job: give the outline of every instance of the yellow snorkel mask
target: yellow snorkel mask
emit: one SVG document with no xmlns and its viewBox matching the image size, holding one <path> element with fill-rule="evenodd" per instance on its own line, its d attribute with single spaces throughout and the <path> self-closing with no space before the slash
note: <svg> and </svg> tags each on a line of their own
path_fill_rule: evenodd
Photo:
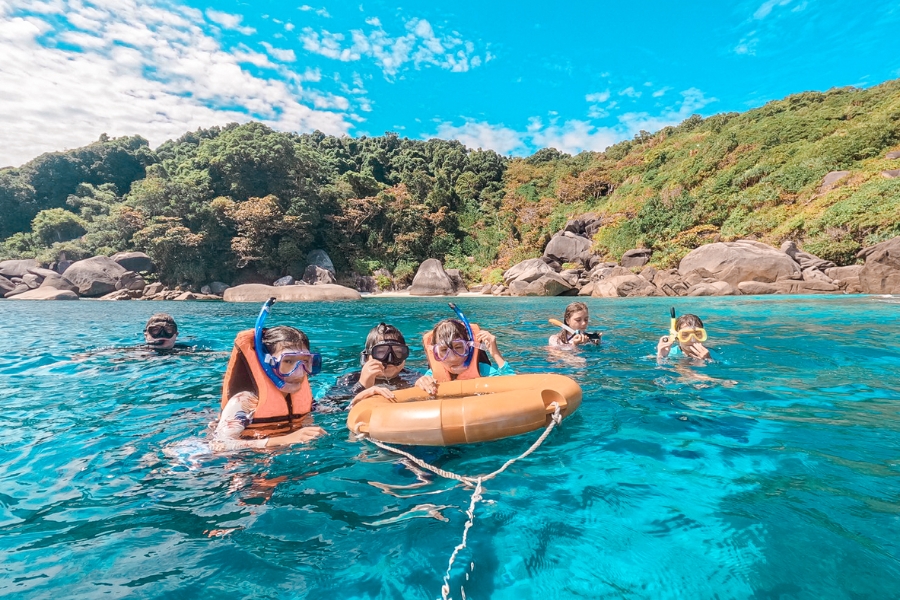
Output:
<svg viewBox="0 0 900 600">
<path fill-rule="evenodd" d="M 671 340 L 676 340 L 681 343 L 688 343 L 692 341 L 703 343 L 708 339 L 708 335 L 704 327 L 696 328 L 684 329 L 680 331 L 677 328 L 677 319 L 674 307 L 670 307 L 670 313 L 671 317 L 670 324 L 670 331 L 669 335 Z"/>
</svg>

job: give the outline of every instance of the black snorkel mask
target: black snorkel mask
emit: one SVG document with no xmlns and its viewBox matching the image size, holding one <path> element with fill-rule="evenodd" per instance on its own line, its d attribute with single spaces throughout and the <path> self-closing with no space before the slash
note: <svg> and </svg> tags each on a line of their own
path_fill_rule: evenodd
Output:
<svg viewBox="0 0 900 600">
<path fill-rule="evenodd" d="M 475 348 L 477 344 L 470 324 L 463 312 L 452 302 L 449 304 L 465 327 L 470 341 L 472 342 L 467 353 L 467 355 L 463 365 L 466 369 L 470 364 L 475 352 Z"/>
</svg>

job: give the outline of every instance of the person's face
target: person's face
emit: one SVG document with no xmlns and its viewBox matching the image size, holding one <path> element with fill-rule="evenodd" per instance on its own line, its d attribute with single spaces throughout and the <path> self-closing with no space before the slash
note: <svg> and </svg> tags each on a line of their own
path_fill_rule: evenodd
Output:
<svg viewBox="0 0 900 600">
<path fill-rule="evenodd" d="M 701 328 L 685 327 L 678 330 L 678 343 L 684 353 L 689 356 L 699 357 L 705 354 L 706 348 L 700 340 L 706 338 L 706 332 Z"/>
<path fill-rule="evenodd" d="M 566 324 L 570 327 L 578 331 L 582 332 L 586 331 L 589 323 L 589 315 L 587 311 L 578 311 L 572 314 L 571 314 Z"/>
<path fill-rule="evenodd" d="M 171 349 L 175 344 L 177 338 L 177 334 L 171 324 L 155 324 L 148 327 L 144 332 L 145 338 L 145 343 L 155 349 Z"/>
<path fill-rule="evenodd" d="M 464 372 L 466 368 L 465 364 L 467 347 L 464 340 L 454 340 L 451 342 L 453 350 L 449 351 L 445 348 L 445 344 L 438 344 L 436 351 L 437 356 L 446 356 L 442 363 L 447 370 L 454 375 L 458 375 Z"/>
<path fill-rule="evenodd" d="M 303 355 L 308 353 L 308 349 L 297 347 L 283 347 L 273 356 L 280 374 L 283 378 L 285 382 L 285 387 L 281 389 L 287 393 L 292 393 L 298 391 L 302 383 L 307 377 L 308 371 L 312 368 L 311 357 L 307 358 Z M 301 361 L 305 363 L 298 366 Z"/>
</svg>

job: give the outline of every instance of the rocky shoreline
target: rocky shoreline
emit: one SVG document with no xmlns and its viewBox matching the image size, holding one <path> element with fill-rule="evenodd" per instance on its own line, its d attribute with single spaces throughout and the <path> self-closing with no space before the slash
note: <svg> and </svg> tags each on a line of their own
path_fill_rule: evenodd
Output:
<svg viewBox="0 0 900 600">
<path fill-rule="evenodd" d="M 197 291 L 190 286 L 171 289 L 158 282 L 146 283 L 155 269 L 148 255 L 138 252 L 119 253 L 111 257 L 97 256 L 75 262 L 63 260 L 45 267 L 33 259 L 1 261 L 0 266 L 0 293 L 4 298 L 26 300 L 75 300 L 83 297 L 104 300 L 221 300 L 233 302 L 258 302 L 273 296 L 287 302 L 361 299 L 365 296 L 453 296 L 457 295 L 623 297 L 759 295 L 778 294 L 900 294 L 900 236 L 860 250 L 857 257 L 865 263 L 840 266 L 798 249 L 794 242 L 786 242 L 778 249 L 753 240 L 717 242 L 698 247 L 682 259 L 677 269 L 658 270 L 649 264 L 652 251 L 638 248 L 625 253 L 620 263 L 605 262 L 591 252 L 591 216 L 571 221 L 549 241 L 542 257 L 525 260 L 502 272 L 502 281 L 467 287 L 458 270 L 444 268 L 438 259 L 428 259 L 420 265 L 409 287 L 393 284 L 386 290 L 380 289 L 376 277 L 352 274 L 347 285 L 338 285 L 332 261 L 322 249 L 310 253 L 302 280 L 287 275 L 268 285 L 252 283 L 233 286 L 214 281 Z"/>
</svg>

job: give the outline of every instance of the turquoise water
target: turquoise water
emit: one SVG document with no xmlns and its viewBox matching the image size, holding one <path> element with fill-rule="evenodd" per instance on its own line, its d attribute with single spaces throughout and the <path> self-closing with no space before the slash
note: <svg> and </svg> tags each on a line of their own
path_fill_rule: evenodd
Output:
<svg viewBox="0 0 900 600">
<path fill-rule="evenodd" d="M 900 588 L 900 297 L 773 298 L 590 300 L 592 323 L 607 334 L 601 350 L 549 355 L 547 317 L 560 317 L 568 299 L 458 299 L 458 304 L 477 322 L 497 334 L 506 357 L 519 372 L 559 371 L 578 379 L 585 391 L 584 404 L 537 451 L 488 484 L 468 541 L 451 574 L 451 596 L 483 599 L 562 598 L 897 598 Z M 459 543 L 471 492 L 445 480 L 418 476 L 394 456 L 349 438 L 342 413 L 315 417 L 330 435 L 305 448 L 211 456 L 202 449 L 209 422 L 216 418 L 220 381 L 235 332 L 252 325 L 259 307 L 251 304 L 72 302 L 0 302 L 0 400 L 6 425 L 0 444 L 0 595 L 19 598 L 437 598 L 452 548 Z M 326 359 L 316 390 L 354 366 L 367 328 L 388 319 L 413 339 L 438 319 L 453 315 L 442 300 L 377 299 L 354 303 L 276 304 L 272 322 L 301 326 Z M 701 314 L 726 365 L 658 365 L 649 356 L 668 324 L 668 306 L 674 301 L 678 311 Z M 94 350 L 137 343 L 148 315 L 163 310 L 175 315 L 183 335 L 200 338 L 212 352 L 141 359 L 124 350 Z M 538 435 L 475 446 L 420 450 L 418 454 L 448 470 L 466 474 L 486 473 L 525 450 Z M 422 350 L 414 347 L 411 365 L 422 366 Z"/>
</svg>

